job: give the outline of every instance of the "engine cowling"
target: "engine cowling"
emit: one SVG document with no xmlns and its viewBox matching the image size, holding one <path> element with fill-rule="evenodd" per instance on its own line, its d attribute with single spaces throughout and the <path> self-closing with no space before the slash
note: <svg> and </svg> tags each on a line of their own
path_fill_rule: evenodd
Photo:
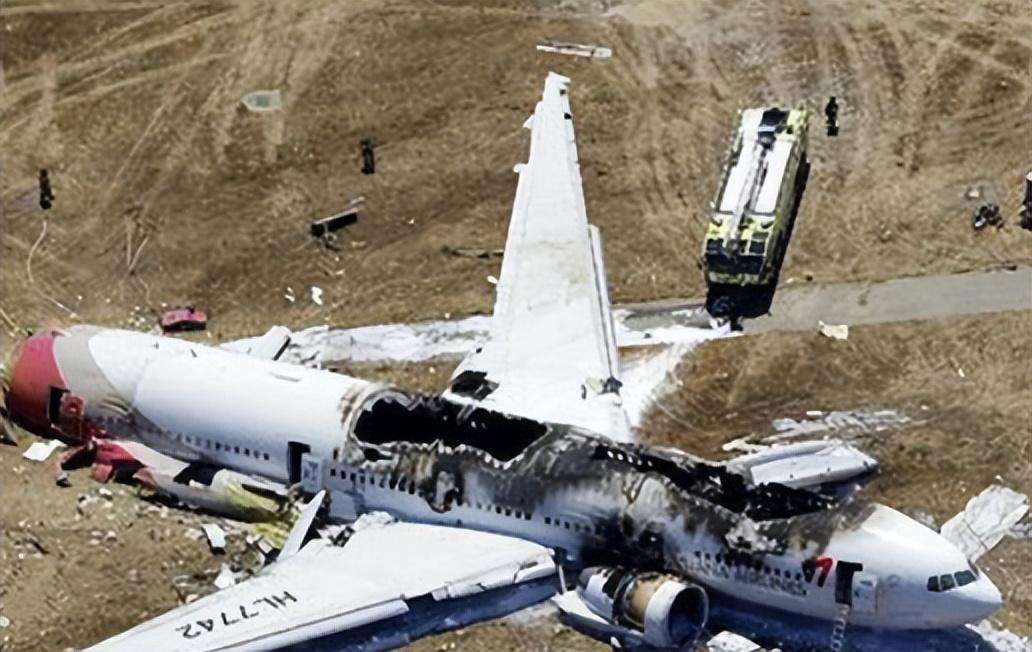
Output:
<svg viewBox="0 0 1032 652">
<path fill-rule="evenodd" d="M 662 648 L 687 648 L 697 640 L 705 626 L 708 616 L 708 597 L 703 587 L 670 576 L 652 572 L 640 573 L 615 567 L 593 567 L 584 570 L 579 577 L 578 592 L 582 600 L 591 611 L 611 624 L 631 630 L 644 638 L 649 645 Z"/>
</svg>

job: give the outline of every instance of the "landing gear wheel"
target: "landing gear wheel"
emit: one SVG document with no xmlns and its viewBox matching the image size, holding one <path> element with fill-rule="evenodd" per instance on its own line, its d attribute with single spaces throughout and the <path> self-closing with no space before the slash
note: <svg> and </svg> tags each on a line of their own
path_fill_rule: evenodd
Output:
<svg viewBox="0 0 1032 652">
<path fill-rule="evenodd" d="M 736 305 L 733 298 L 725 295 L 716 298 L 712 302 L 709 308 L 710 315 L 719 320 L 732 320 L 735 314 Z"/>
</svg>

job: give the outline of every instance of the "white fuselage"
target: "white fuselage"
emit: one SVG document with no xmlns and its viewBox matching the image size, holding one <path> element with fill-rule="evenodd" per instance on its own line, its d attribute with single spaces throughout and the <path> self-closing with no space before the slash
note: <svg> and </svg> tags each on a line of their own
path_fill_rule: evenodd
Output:
<svg viewBox="0 0 1032 652">
<path fill-rule="evenodd" d="M 627 464 L 630 458 L 653 455 L 647 447 L 622 445 L 564 426 L 538 426 L 549 432 L 512 459 L 501 461 L 474 447 L 412 442 L 428 433 L 407 432 L 403 422 L 380 421 L 371 428 L 381 440 L 375 447 L 359 440 L 355 423 L 384 395 L 407 396 L 371 382 L 177 340 L 131 332 L 79 327 L 54 338 L 54 358 L 66 390 L 84 401 L 85 417 L 114 439 L 133 439 L 170 456 L 236 470 L 280 482 L 304 481 L 305 488 L 330 490 L 332 516 L 345 521 L 381 509 L 407 520 L 477 529 L 524 538 L 564 552 L 571 566 L 609 551 L 619 564 L 677 573 L 723 594 L 805 616 L 889 628 L 938 628 L 973 622 L 993 612 L 1001 600 L 995 586 L 941 536 L 888 507 L 875 506 L 846 518 L 831 510 L 787 520 L 779 549 L 745 555 L 729 544 L 730 531 L 748 519 L 680 487 L 671 475 Z M 930 591 L 930 577 L 948 578 L 949 590 Z M 598 458 L 598 450 L 608 447 L 607 459 Z M 662 459 L 681 459 L 668 450 Z"/>
</svg>

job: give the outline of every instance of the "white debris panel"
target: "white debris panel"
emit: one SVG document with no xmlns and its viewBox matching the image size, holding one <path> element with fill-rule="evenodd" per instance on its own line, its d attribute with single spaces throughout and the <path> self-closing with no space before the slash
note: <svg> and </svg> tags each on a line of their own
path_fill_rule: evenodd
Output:
<svg viewBox="0 0 1032 652">
<path fill-rule="evenodd" d="M 789 418 L 773 419 L 772 425 L 776 433 L 761 440 L 767 444 L 803 436 L 812 436 L 819 433 L 828 433 L 861 435 L 877 433 L 897 428 L 911 422 L 910 418 L 892 410 L 853 410 L 851 411 L 833 411 L 826 413 L 815 411 L 806 413 L 813 418 L 798 420 Z"/>
<path fill-rule="evenodd" d="M 760 646 L 749 639 L 728 631 L 723 631 L 710 639 L 706 644 L 708 652 L 752 652 L 760 650 Z"/>
<path fill-rule="evenodd" d="M 45 442 L 35 442 L 29 446 L 22 455 L 23 458 L 36 462 L 43 462 L 47 460 L 53 452 L 65 446 L 64 444 L 57 440 L 49 440 Z"/>
<path fill-rule="evenodd" d="M 945 523 L 940 530 L 941 535 L 952 543 L 970 559 L 975 561 L 998 544 L 1003 537 L 1025 516 L 1029 508 L 1029 500 L 1028 496 L 999 485 L 991 485 L 976 496 L 969 500 L 964 510 Z"/>
<path fill-rule="evenodd" d="M 564 42 L 547 39 L 535 46 L 538 51 L 591 58 L 610 58 L 612 55 L 612 48 L 589 44 L 581 44 L 569 42 Z"/>
</svg>

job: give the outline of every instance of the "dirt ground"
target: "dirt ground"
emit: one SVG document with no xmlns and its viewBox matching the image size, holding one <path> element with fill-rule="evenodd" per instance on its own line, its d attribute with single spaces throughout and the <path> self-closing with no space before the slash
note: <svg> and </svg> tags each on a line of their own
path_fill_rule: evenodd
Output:
<svg viewBox="0 0 1032 652">
<path fill-rule="evenodd" d="M 1021 0 L 893 2 L 716 0 L 469 0 L 181 2 L 74 0 L 59 3 L 3 0 L 0 17 L 0 352 L 39 324 L 77 322 L 148 327 L 162 304 L 193 303 L 211 312 L 214 340 L 253 334 L 271 325 L 363 324 L 433 318 L 490 311 L 498 261 L 452 257 L 445 246 L 501 247 L 517 179 L 511 167 L 526 157 L 525 121 L 549 69 L 569 75 L 589 217 L 602 229 L 612 298 L 617 302 L 698 295 L 704 287 L 694 262 L 737 109 L 748 105 L 808 102 L 816 111 L 811 141 L 813 171 L 781 278 L 834 282 L 963 270 L 1032 259 L 1031 235 L 1015 227 L 1021 178 L 1028 170 L 1032 14 Z M 870 488 L 872 496 L 901 508 L 928 510 L 941 522 L 999 473 L 1008 485 L 1028 491 L 1028 371 L 1031 338 L 1027 315 L 857 329 L 847 342 L 777 334 L 705 345 L 682 369 L 683 387 L 665 403 L 681 421 L 650 420 L 649 439 L 713 454 L 719 442 L 807 409 L 892 407 L 911 415 L 927 404 L 931 418 L 870 444 L 886 470 Z M 97 491 L 83 474 L 69 491 L 54 487 L 49 471 L 0 446 L 0 612 L 11 619 L 5 650 L 46 650 L 85 645 L 178 603 L 172 577 L 219 569 L 203 542 L 185 537 L 201 517 L 173 512 L 164 518 L 121 491 L 87 518 L 76 511 L 78 495 Z M 565 649 L 587 643 L 545 621 L 493 623 L 421 643 L 420 648 Z M 1010 593 L 1004 623 L 1029 634 L 1028 545 L 1006 540 L 989 560 L 992 577 Z M 336 252 L 311 240 L 306 226 L 359 194 L 367 199 L 360 220 L 340 235 Z M 995 184 L 1007 222 L 1005 229 L 972 233 L 965 191 L 977 182 Z M 595 61 L 538 53 L 532 46 L 543 37 L 610 45 L 613 59 Z M 451 369 L 370 370 L 437 389 Z M 281 91 L 282 110 L 250 114 L 239 100 L 261 88 Z M 824 137 L 819 110 L 832 93 L 842 103 L 840 138 Z M 369 135 L 378 141 L 376 175 L 361 175 L 358 141 Z M 52 211 L 38 209 L 38 169 L 49 169 L 56 197 Z M 308 299 L 313 285 L 324 289 L 322 307 Z M 26 543 L 30 531 L 48 552 Z"/>
</svg>

